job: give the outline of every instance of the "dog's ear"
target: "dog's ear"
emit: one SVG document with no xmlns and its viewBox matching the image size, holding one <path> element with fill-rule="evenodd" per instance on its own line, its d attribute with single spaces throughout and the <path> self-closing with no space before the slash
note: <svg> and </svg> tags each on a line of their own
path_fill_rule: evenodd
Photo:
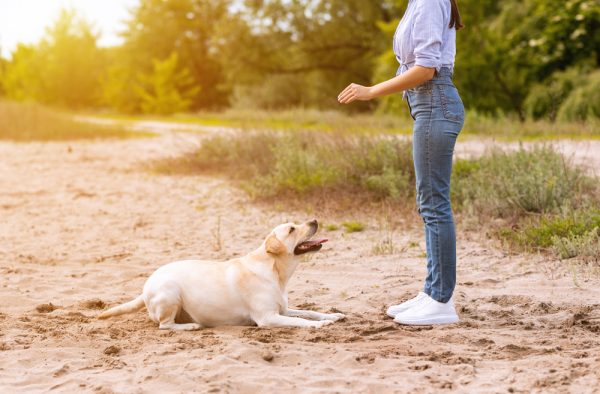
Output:
<svg viewBox="0 0 600 394">
<path fill-rule="evenodd" d="M 275 235 L 271 234 L 267 239 L 265 243 L 266 252 L 270 254 L 276 255 L 280 255 L 285 254 L 287 250 L 285 246 Z"/>
</svg>

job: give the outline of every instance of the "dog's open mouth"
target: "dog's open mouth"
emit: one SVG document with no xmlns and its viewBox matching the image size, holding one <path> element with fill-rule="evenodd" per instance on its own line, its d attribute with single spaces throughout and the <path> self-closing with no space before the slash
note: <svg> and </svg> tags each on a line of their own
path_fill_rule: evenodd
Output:
<svg viewBox="0 0 600 394">
<path fill-rule="evenodd" d="M 299 255 L 310 252 L 314 252 L 319 251 L 322 247 L 323 244 L 329 240 L 327 239 L 317 239 L 315 240 L 311 240 L 305 241 L 299 244 L 295 247 L 294 253 L 295 255 Z"/>
</svg>

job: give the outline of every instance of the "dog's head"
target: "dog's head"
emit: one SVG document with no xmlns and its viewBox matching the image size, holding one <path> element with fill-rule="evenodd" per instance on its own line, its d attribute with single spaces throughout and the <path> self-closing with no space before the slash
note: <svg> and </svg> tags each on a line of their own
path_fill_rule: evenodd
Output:
<svg viewBox="0 0 600 394">
<path fill-rule="evenodd" d="M 317 252 L 322 248 L 322 244 L 328 241 L 327 239 L 311 239 L 317 232 L 319 226 L 317 220 L 312 220 L 300 225 L 293 223 L 288 223 L 277 226 L 266 239 L 264 244 L 266 252 L 275 256 L 288 256 L 292 255 L 297 256 L 311 252 Z"/>
</svg>

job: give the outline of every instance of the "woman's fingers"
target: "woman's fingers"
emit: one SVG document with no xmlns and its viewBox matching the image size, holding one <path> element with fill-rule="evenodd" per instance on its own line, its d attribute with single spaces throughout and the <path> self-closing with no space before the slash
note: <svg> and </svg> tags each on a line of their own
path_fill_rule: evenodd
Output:
<svg viewBox="0 0 600 394">
<path fill-rule="evenodd" d="M 350 84 L 338 97 L 338 101 L 343 104 L 346 104 L 351 102 L 354 101 L 357 91 L 356 85 L 354 84 Z"/>
<path fill-rule="evenodd" d="M 356 100 L 356 96 L 354 93 L 350 92 L 340 99 L 340 103 L 343 104 L 349 104 L 355 100 Z"/>
<path fill-rule="evenodd" d="M 338 100 L 342 98 L 344 96 L 350 92 L 353 87 L 354 84 L 351 84 L 343 90 L 338 96 Z"/>
<path fill-rule="evenodd" d="M 345 93 L 338 99 L 340 103 L 346 103 L 347 99 L 355 95 L 355 93 L 351 91 L 349 91 Z"/>
<path fill-rule="evenodd" d="M 356 94 L 351 91 L 349 92 L 340 98 L 339 102 L 343 104 L 347 104 L 355 100 L 356 98 Z"/>
<path fill-rule="evenodd" d="M 372 99 L 370 91 L 371 88 L 356 84 L 353 83 L 346 88 L 338 97 L 338 101 L 343 104 L 348 104 L 355 101 L 359 100 L 363 101 L 367 101 Z"/>
</svg>

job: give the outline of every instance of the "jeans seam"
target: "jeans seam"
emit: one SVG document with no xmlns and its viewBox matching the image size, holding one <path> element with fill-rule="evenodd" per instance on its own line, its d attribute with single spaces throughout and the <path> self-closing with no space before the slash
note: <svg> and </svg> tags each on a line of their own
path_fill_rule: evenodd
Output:
<svg viewBox="0 0 600 394">
<path fill-rule="evenodd" d="M 426 136 L 427 145 L 426 151 L 429 193 L 431 199 L 431 203 L 435 208 L 435 195 L 433 191 L 432 164 L 431 166 L 431 138 L 433 118 L 434 99 L 434 95 L 431 94 L 431 108 L 428 126 Z M 443 268 L 441 263 L 439 235 L 439 227 L 437 215 L 434 215 L 434 223 L 435 232 L 434 234 L 435 244 L 432 250 L 433 253 L 437 253 L 438 257 L 439 276 L 440 288 L 438 297 L 442 294 L 443 284 L 441 279 L 443 276 Z M 431 256 L 432 260 L 435 257 Z"/>
</svg>

